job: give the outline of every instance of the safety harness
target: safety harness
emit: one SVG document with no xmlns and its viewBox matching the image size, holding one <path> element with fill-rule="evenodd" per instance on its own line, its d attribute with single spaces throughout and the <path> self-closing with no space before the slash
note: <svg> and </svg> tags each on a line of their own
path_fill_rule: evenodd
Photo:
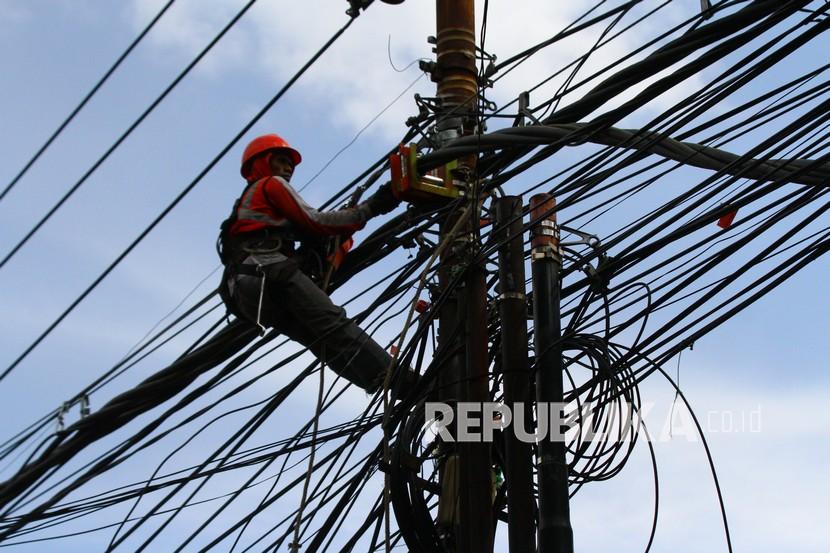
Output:
<svg viewBox="0 0 830 553">
<path fill-rule="evenodd" d="M 231 214 L 220 224 L 220 231 L 216 245 L 217 253 L 224 267 L 221 281 L 218 291 L 229 313 L 239 318 L 244 318 L 243 314 L 238 311 L 229 286 L 230 280 L 241 274 L 257 277 L 261 279 L 256 321 L 262 335 L 265 331 L 265 326 L 261 322 L 262 305 L 266 279 L 266 270 L 262 264 L 245 264 L 245 259 L 254 252 L 279 251 L 287 255 L 292 254 L 294 249 L 293 236 L 289 237 L 287 231 L 274 232 L 273 226 L 235 236 L 231 232 L 234 225 L 240 218 L 241 210 L 244 218 L 251 219 L 273 225 L 273 219 L 250 208 L 250 202 L 259 180 L 247 185 L 240 196 L 234 203 Z"/>
<path fill-rule="evenodd" d="M 324 268 L 324 261 L 327 257 L 330 239 L 320 240 L 310 236 L 302 236 L 290 229 L 279 226 L 280 222 L 266 214 L 250 208 L 253 196 L 262 179 L 248 184 L 234 204 L 231 214 L 220 224 L 220 231 L 216 245 L 217 253 L 224 266 L 222 278 L 218 291 L 229 312 L 239 318 L 246 318 L 237 309 L 228 283 L 238 275 L 246 275 L 261 278 L 256 324 L 264 335 L 265 327 L 261 322 L 262 306 L 266 280 L 270 276 L 277 276 L 270 270 L 271 265 L 244 263 L 251 255 L 281 252 L 288 260 L 278 264 L 291 263 L 290 270 L 299 269 L 317 283 L 323 278 Z M 258 230 L 234 235 L 231 231 L 236 222 L 241 219 L 257 221 L 269 225 Z M 278 210 L 265 195 L 266 200 L 274 211 Z"/>
</svg>

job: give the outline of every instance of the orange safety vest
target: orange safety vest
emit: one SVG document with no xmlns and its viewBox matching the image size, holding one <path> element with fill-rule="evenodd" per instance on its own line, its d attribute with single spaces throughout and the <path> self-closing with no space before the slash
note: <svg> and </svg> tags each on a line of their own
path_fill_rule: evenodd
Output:
<svg viewBox="0 0 830 553">
<path fill-rule="evenodd" d="M 236 220 L 230 228 L 230 234 L 235 235 L 256 231 L 266 228 L 289 229 L 312 235 L 331 235 L 350 234 L 362 228 L 369 216 L 365 208 L 359 207 L 325 212 L 319 211 L 309 206 L 283 178 L 270 176 L 259 180 L 247 186 L 238 203 L 236 214 Z"/>
</svg>

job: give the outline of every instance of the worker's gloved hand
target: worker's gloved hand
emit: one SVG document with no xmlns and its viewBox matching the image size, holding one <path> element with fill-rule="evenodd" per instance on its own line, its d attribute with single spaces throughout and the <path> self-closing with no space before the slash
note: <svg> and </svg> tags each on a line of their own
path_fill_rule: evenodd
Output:
<svg viewBox="0 0 830 553">
<path fill-rule="evenodd" d="M 381 186 L 373 195 L 365 201 L 374 216 L 391 212 L 400 204 L 401 200 L 395 197 L 392 190 L 391 183 L 387 182 Z"/>
</svg>

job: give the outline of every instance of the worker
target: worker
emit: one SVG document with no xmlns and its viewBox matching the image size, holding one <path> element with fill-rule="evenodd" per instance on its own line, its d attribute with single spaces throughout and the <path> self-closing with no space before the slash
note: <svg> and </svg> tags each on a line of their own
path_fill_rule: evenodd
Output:
<svg viewBox="0 0 830 553">
<path fill-rule="evenodd" d="M 264 331 L 267 326 L 273 328 L 310 349 L 320 361 L 326 364 L 341 376 L 370 393 L 379 389 L 392 362 L 390 355 L 347 316 L 343 308 L 334 304 L 320 285 L 330 271 L 329 262 L 337 263 L 351 243 L 351 234 L 362 228 L 370 218 L 391 212 L 399 205 L 388 182 L 367 200 L 355 206 L 333 211 L 320 211 L 309 206 L 289 184 L 295 169 L 302 161 L 301 154 L 277 134 L 268 134 L 251 140 L 242 156 L 241 172 L 246 184 L 229 217 L 222 225 L 218 247 L 225 269 L 220 292 L 230 312 L 257 325 Z M 324 251 L 334 241 L 336 251 Z"/>
</svg>

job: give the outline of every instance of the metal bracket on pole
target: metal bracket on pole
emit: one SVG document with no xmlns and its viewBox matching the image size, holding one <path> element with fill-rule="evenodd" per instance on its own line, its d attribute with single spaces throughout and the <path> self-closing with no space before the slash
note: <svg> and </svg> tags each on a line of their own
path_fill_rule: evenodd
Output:
<svg viewBox="0 0 830 553">
<path fill-rule="evenodd" d="M 581 270 L 586 274 L 591 281 L 591 285 L 595 290 L 603 292 L 607 291 L 610 282 L 611 274 L 607 269 L 612 258 L 606 254 L 603 246 L 599 238 L 595 235 L 565 226 L 561 226 L 561 230 L 570 234 L 576 235 L 580 239 L 564 242 L 560 244 L 563 249 L 569 246 L 582 245 L 586 245 L 593 249 L 597 256 L 596 268 L 586 261 L 582 262 Z"/>
<path fill-rule="evenodd" d="M 524 91 L 518 95 L 518 113 L 513 125 L 515 127 L 522 127 L 526 126 L 525 117 L 537 126 L 543 124 L 536 118 L 534 116 L 529 108 L 530 104 L 530 91 Z"/>
<path fill-rule="evenodd" d="M 600 239 L 595 235 L 565 226 L 561 226 L 560 229 L 566 233 L 575 235 L 580 237 L 580 239 L 561 243 L 562 247 L 577 245 L 587 245 L 592 248 L 597 249 L 601 247 Z"/>
</svg>

